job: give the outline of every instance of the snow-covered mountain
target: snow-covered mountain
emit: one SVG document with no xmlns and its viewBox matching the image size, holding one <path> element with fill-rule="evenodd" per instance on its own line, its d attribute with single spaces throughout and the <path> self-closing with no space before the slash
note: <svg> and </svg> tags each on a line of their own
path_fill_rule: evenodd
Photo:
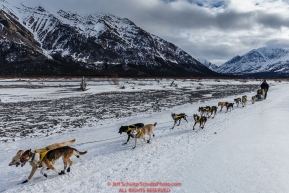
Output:
<svg viewBox="0 0 289 193">
<path fill-rule="evenodd" d="M 207 60 L 202 58 L 198 58 L 197 60 L 204 65 L 210 69 L 214 71 L 217 71 L 218 67 L 218 66 L 212 63 Z"/>
<path fill-rule="evenodd" d="M 14 7 L 4 0 L 0 0 L 0 30 L 4 29 L 6 33 L 2 33 L 0 47 L 3 51 L 3 40 L 7 41 L 7 33 L 13 31 L 17 33 L 8 42 L 20 45 L 27 46 L 31 45 L 30 40 L 36 44 L 35 50 L 41 55 L 42 60 L 36 59 L 39 64 L 39 69 L 43 68 L 44 62 L 47 71 L 55 71 L 59 74 L 81 74 L 102 75 L 116 73 L 123 75 L 130 75 L 189 76 L 193 75 L 204 76 L 217 76 L 218 74 L 212 71 L 200 63 L 191 56 L 173 44 L 145 31 L 137 26 L 128 19 L 105 14 L 94 14 L 80 15 L 76 13 L 68 12 L 61 10 L 54 12 L 49 11 L 42 7 L 28 7 L 22 4 Z M 6 54 L 0 53 L 2 60 L 0 64 L 3 72 L 11 73 L 7 67 L 13 63 L 14 69 L 18 69 L 17 65 L 22 61 L 16 54 L 14 59 L 8 58 L 9 53 L 14 52 L 10 49 Z M 18 28 L 23 28 L 29 36 L 19 32 Z M 38 72 L 25 69 L 26 72 L 32 74 L 39 74 Z M 3 24 L 8 22 L 8 26 Z M 46 59 L 42 59 L 45 55 Z"/>
<path fill-rule="evenodd" d="M 241 56 L 237 55 L 227 62 L 218 67 L 215 71 L 221 73 L 229 74 L 244 75 L 255 75 L 278 76 L 283 76 L 289 73 L 289 51 L 279 48 L 267 48 L 263 47 L 263 48 L 254 49 L 247 53 Z"/>
</svg>

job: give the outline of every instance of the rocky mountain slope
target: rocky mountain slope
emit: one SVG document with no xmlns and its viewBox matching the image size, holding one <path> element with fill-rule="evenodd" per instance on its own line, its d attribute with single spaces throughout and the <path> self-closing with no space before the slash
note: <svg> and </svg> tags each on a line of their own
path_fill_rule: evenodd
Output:
<svg viewBox="0 0 289 193">
<path fill-rule="evenodd" d="M 219 76 L 219 74 L 210 70 L 185 52 L 173 44 L 162 39 L 140 28 L 128 19 L 104 14 L 94 14 L 80 15 L 76 13 L 61 11 L 51 12 L 42 7 L 27 7 L 22 4 L 14 7 L 4 0 L 0 0 L 0 8 L 2 8 L 0 15 L 0 30 L 2 30 L 0 47 L 1 51 L 0 55 L 2 59 L 0 63 L 0 68 L 3 70 L 2 75 L 14 74 L 31 75 L 48 74 L 71 75 L 106 75 L 117 74 L 123 76 Z"/>
<path fill-rule="evenodd" d="M 204 65 L 210 69 L 214 71 L 217 71 L 218 67 L 218 66 L 212 63 L 207 60 L 202 58 L 198 58 L 197 60 Z"/>
</svg>

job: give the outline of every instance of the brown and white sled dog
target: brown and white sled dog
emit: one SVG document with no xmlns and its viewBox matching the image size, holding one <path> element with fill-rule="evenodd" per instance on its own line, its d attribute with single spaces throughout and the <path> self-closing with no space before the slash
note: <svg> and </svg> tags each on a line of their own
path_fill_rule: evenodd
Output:
<svg viewBox="0 0 289 193">
<path fill-rule="evenodd" d="M 154 129 L 157 124 L 157 122 L 153 124 L 148 124 L 146 125 L 142 128 L 136 128 L 131 131 L 131 135 L 132 135 L 134 139 L 135 137 L 135 147 L 134 145 L 133 149 L 136 147 L 137 139 L 141 138 L 143 139 L 145 143 L 150 143 L 151 138 L 152 140 L 152 135 L 153 137 L 155 136 L 153 132 L 154 132 Z M 149 135 L 149 140 L 146 140 L 146 135 Z"/>
<path fill-rule="evenodd" d="M 242 107 L 245 107 L 247 102 L 247 96 L 245 95 L 243 96 L 242 97 Z"/>
<path fill-rule="evenodd" d="M 239 103 L 243 100 L 240 98 L 235 98 L 234 101 L 236 104 L 238 108 Z"/>
<path fill-rule="evenodd" d="M 221 110 L 222 112 L 222 108 L 227 105 L 225 104 L 229 102 L 219 102 L 218 105 L 218 107 L 221 106 L 220 112 Z"/>
<path fill-rule="evenodd" d="M 66 146 L 71 145 L 73 145 L 76 141 L 76 139 L 75 139 L 68 141 L 64 142 L 56 143 L 50 145 L 44 148 L 37 149 L 32 151 L 32 152 L 37 153 L 43 153 L 49 151 L 47 150 L 52 150 L 57 148 Z M 19 150 L 16 154 L 12 159 L 12 160 L 9 164 L 9 166 L 11 166 L 15 165 L 17 167 L 21 164 L 20 159 L 24 152 L 24 150 Z M 33 163 L 34 162 L 30 162 L 32 169 L 28 178 L 29 181 L 33 176 L 38 167 L 38 165 Z"/>
<path fill-rule="evenodd" d="M 42 168 L 40 172 L 43 176 L 47 177 L 47 174 L 43 171 L 47 168 L 53 170 L 60 175 L 65 174 L 65 172 L 66 168 L 68 173 L 69 171 L 70 173 L 70 165 L 71 167 L 73 162 L 70 159 L 71 156 L 74 155 L 79 158 L 79 155 L 83 155 L 87 153 L 87 151 L 83 152 L 80 152 L 74 148 L 67 146 L 63 146 L 65 147 L 60 147 L 46 152 L 42 159 L 40 153 L 34 153 L 30 150 L 26 150 L 22 155 L 20 158 L 21 166 L 24 166 L 27 161 L 37 166 L 35 167 L 42 166 Z M 60 158 L 61 156 L 64 164 L 64 170 L 59 171 L 53 165 L 56 160 Z M 26 183 L 31 179 L 27 179 L 21 183 Z M 69 164 L 68 169 L 67 164 Z"/>
<path fill-rule="evenodd" d="M 198 122 L 200 124 L 199 127 L 201 127 L 203 129 L 207 120 L 208 119 L 204 116 L 199 116 L 196 114 L 193 115 L 195 122 L 195 123 L 193 127 L 193 131 L 195 126 Z"/>
</svg>

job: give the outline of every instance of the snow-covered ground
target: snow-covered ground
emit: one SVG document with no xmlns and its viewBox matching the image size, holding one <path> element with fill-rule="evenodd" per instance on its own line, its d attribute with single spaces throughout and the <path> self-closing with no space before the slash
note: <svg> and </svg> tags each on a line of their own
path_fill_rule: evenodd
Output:
<svg viewBox="0 0 289 193">
<path fill-rule="evenodd" d="M 253 92 L 242 93 L 250 97 L 246 107 L 236 107 L 230 112 L 218 112 L 215 118 L 208 121 L 204 129 L 192 129 L 194 123 L 192 115 L 196 113 L 199 106 L 210 105 L 216 105 L 220 101 L 226 101 L 233 102 L 234 94 L 221 99 L 214 99 L 206 100 L 205 103 L 195 102 L 163 109 L 159 112 L 139 113 L 133 116 L 120 119 L 106 119 L 99 121 L 92 126 L 84 126 L 74 131 L 45 136 L 20 138 L 15 141 L 4 142 L 0 143 L 0 148 L 2 155 L 0 162 L 0 192 L 96 192 L 111 193 L 124 191 L 129 192 L 147 192 L 151 190 L 155 192 L 167 191 L 180 193 L 187 192 L 279 192 L 289 192 L 289 185 L 286 181 L 289 177 L 289 154 L 288 147 L 289 143 L 288 94 L 289 86 L 288 82 L 281 82 L 269 81 L 270 87 L 267 99 L 251 104 L 250 96 L 252 96 Z M 73 157 L 72 171 L 60 177 L 52 171 L 47 170 L 48 178 L 46 179 L 37 171 L 32 180 L 26 184 L 18 184 L 28 177 L 31 167 L 27 164 L 22 168 L 8 165 L 12 158 L 19 149 L 34 149 L 44 147 L 53 143 L 77 138 L 77 142 L 73 147 L 81 151 L 88 150 L 88 154 L 79 158 Z M 126 133 L 119 136 L 118 130 L 121 125 L 127 125 L 138 122 L 149 123 L 159 122 L 155 130 L 155 136 L 149 145 L 139 139 L 136 149 L 132 150 L 135 141 L 131 140 L 126 146 L 121 144 L 127 140 Z M 180 126 L 171 129 L 173 122 L 170 115 L 172 112 L 189 114 L 188 123 L 182 121 Z M 206 80 L 201 82 L 204 86 L 216 84 L 248 84 L 243 82 L 233 81 L 223 81 L 219 82 Z M 13 102 L 18 102 L 12 92 L 8 95 L 2 95 L 11 88 L 4 88 L 0 90 L 2 100 L 7 103 L 13 98 Z M 45 97 L 45 89 L 47 97 L 52 97 L 49 93 L 53 89 L 64 89 L 63 88 L 45 88 L 39 100 Z M 193 83 L 185 81 L 178 82 L 178 87 L 187 87 Z M 161 88 L 165 89 L 164 85 L 153 84 L 149 86 L 155 89 Z M 32 100 L 37 93 L 26 92 L 26 96 Z M 60 159 L 55 165 L 60 169 L 64 166 Z M 91 86 L 90 93 L 94 90 L 101 90 Z M 139 86 L 139 90 L 143 90 L 145 86 Z M 259 80 L 252 83 L 259 84 Z M 167 85 L 172 81 L 167 80 Z"/>
</svg>

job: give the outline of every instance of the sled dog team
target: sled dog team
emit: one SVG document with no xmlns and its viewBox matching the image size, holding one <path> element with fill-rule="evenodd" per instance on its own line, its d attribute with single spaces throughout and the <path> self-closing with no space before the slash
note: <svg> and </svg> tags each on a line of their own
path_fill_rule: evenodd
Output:
<svg viewBox="0 0 289 193">
<path fill-rule="evenodd" d="M 40 172 L 43 176 L 47 178 L 47 174 L 45 173 L 45 169 L 50 169 L 61 175 L 65 174 L 65 171 L 70 173 L 70 168 L 72 165 L 71 156 L 75 155 L 78 159 L 80 155 L 83 155 L 87 153 L 87 151 L 81 152 L 76 149 L 68 146 L 73 145 L 76 141 L 76 139 L 72 139 L 74 140 L 64 142 L 56 143 L 50 145 L 44 148 L 33 150 L 30 149 L 25 151 L 20 149 L 9 164 L 9 166 L 15 165 L 17 168 L 20 164 L 22 168 L 29 161 L 31 168 L 30 174 L 26 180 L 21 183 L 26 183 L 31 180 L 37 169 L 37 168 L 42 167 Z M 241 102 L 243 108 L 245 107 L 247 102 L 247 96 L 245 95 L 241 98 L 235 98 L 234 101 L 235 103 L 223 102 L 219 102 L 217 106 L 213 106 L 199 107 L 198 111 L 200 112 L 200 115 L 194 114 L 193 116 L 195 123 L 192 130 L 194 130 L 196 124 L 199 123 L 199 127 L 203 129 L 207 120 L 213 115 L 213 119 L 216 114 L 219 106 L 221 112 L 224 106 L 226 107 L 226 111 L 231 110 L 236 102 L 237 108 Z M 123 132 L 127 133 L 128 137 L 126 142 L 123 145 L 127 144 L 131 137 L 135 139 L 135 144 L 133 148 L 134 149 L 137 143 L 137 139 L 142 138 L 145 143 L 149 143 L 154 136 L 154 129 L 158 123 L 144 125 L 143 123 L 138 123 L 126 126 L 121 126 L 118 133 L 122 134 Z M 177 114 L 173 113 L 171 115 L 174 122 L 174 126 L 170 129 L 174 129 L 175 125 L 179 126 L 182 119 L 183 119 L 188 123 L 187 119 L 187 115 L 184 113 Z M 64 164 L 64 168 L 60 171 L 54 167 L 55 161 L 60 158 L 61 156 Z M 257 99 L 258 101 L 258 96 L 252 96 L 252 105 Z M 147 141 L 145 136 L 148 135 L 149 139 Z M 263 94 L 261 92 L 256 94 Z"/>
<path fill-rule="evenodd" d="M 247 102 L 247 96 L 245 95 L 241 97 L 243 98 L 235 98 L 234 101 L 235 103 L 223 102 L 218 102 L 218 106 L 213 106 L 199 107 L 198 111 L 200 112 L 200 116 L 196 114 L 193 115 L 195 123 L 193 127 L 193 131 L 195 126 L 198 122 L 200 124 L 199 127 L 201 127 L 203 129 L 208 118 L 209 118 L 213 115 L 215 115 L 211 118 L 214 118 L 216 114 L 219 107 L 221 112 L 223 108 L 226 107 L 226 114 L 229 110 L 231 111 L 236 102 L 237 108 L 241 102 L 242 103 L 242 107 L 245 107 Z"/>
<path fill-rule="evenodd" d="M 193 131 L 195 129 L 195 125 L 199 122 L 199 127 L 203 129 L 207 121 L 211 116 L 215 117 L 217 113 L 218 107 L 220 107 L 220 112 L 225 106 L 226 108 L 226 113 L 232 110 L 235 103 L 236 103 L 237 107 L 241 104 L 243 108 L 244 107 L 245 107 L 247 103 L 247 96 L 245 95 L 240 98 L 236 98 L 234 99 L 234 103 L 224 102 L 220 102 L 219 101 L 218 106 L 211 106 L 199 107 L 198 111 L 200 112 L 200 115 L 194 114 L 193 117 L 195 122 L 193 127 Z M 157 123 L 145 125 L 142 123 L 135 123 L 137 124 L 133 124 L 125 126 L 121 126 L 118 133 L 122 134 L 123 132 L 127 133 L 128 138 L 127 139 L 127 140 L 123 145 L 127 144 L 131 137 L 135 139 L 135 144 L 133 148 L 133 149 L 136 147 L 137 139 L 142 138 L 146 143 L 150 143 L 151 138 L 155 136 L 153 132 L 155 127 Z M 184 113 L 177 114 L 173 113 L 171 114 L 173 121 L 174 119 L 174 124 L 172 128 L 170 129 L 174 129 L 175 125 L 179 126 L 182 119 L 186 121 L 188 123 L 187 119 L 187 115 Z M 252 105 L 257 100 L 256 96 L 252 96 Z M 149 140 L 146 140 L 146 135 L 149 135 Z M 261 88 L 256 93 L 260 92 Z"/>
</svg>

